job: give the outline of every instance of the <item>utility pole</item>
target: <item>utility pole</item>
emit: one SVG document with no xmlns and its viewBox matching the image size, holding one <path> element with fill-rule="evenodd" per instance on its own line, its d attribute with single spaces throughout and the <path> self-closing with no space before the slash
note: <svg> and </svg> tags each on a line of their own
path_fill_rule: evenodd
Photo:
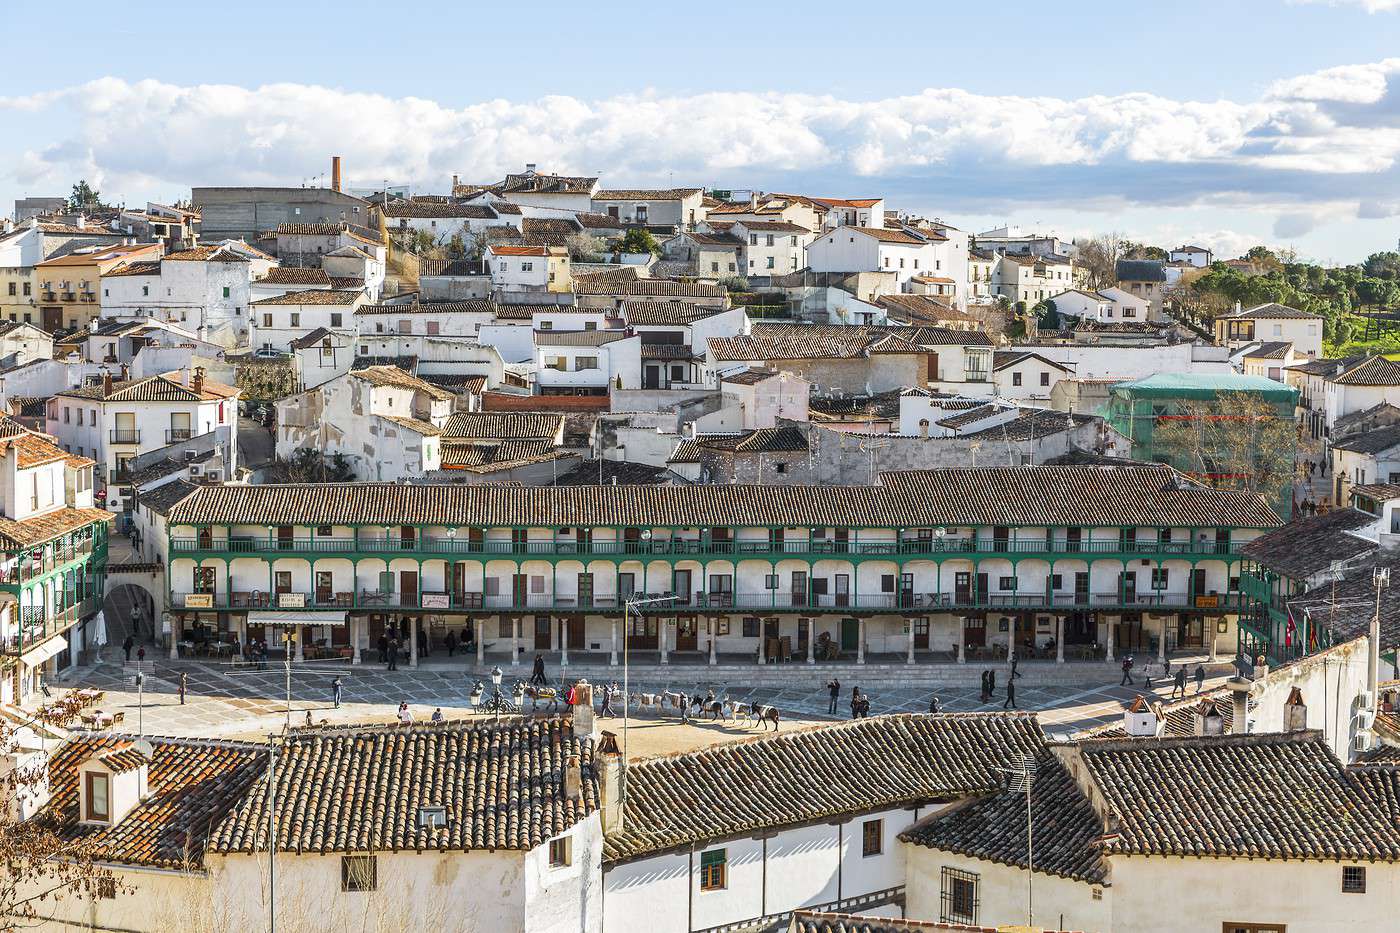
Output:
<svg viewBox="0 0 1400 933">
<path fill-rule="evenodd" d="M 619 824 L 624 825 L 628 786 L 628 738 L 629 730 L 630 682 L 628 662 L 629 652 L 629 630 L 630 620 L 636 607 L 663 602 L 673 602 L 676 596 L 666 596 L 642 599 L 628 598 L 624 604 L 623 635 L 623 723 L 622 766 L 620 774 L 619 801 Z"/>
<path fill-rule="evenodd" d="M 275 805 L 276 733 L 269 733 L 267 782 L 267 803 L 268 879 L 269 933 L 276 933 L 275 894 L 276 879 L 275 872 L 276 834 Z"/>
</svg>

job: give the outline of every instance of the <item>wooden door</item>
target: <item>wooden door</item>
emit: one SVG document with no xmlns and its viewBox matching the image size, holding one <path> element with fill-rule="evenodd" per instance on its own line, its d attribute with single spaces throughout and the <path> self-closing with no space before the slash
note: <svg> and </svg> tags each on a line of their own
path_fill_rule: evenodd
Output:
<svg viewBox="0 0 1400 933">
<path fill-rule="evenodd" d="M 1088 572 L 1076 572 L 1074 578 L 1074 604 L 1077 606 L 1088 606 L 1090 603 L 1090 576 Z"/>
<path fill-rule="evenodd" d="M 465 601 L 465 588 L 466 566 L 463 562 L 453 562 L 451 573 L 451 592 L 454 602 L 458 605 L 462 605 Z"/>
<path fill-rule="evenodd" d="M 292 590 L 292 574 L 288 571 L 276 571 L 274 577 L 274 592 L 277 594 L 290 593 Z"/>
<path fill-rule="evenodd" d="M 692 578 L 692 571 L 676 569 L 673 573 L 672 590 L 676 597 L 677 605 L 690 605 L 693 599 Z"/>
<path fill-rule="evenodd" d="M 315 575 L 315 599 L 318 604 L 328 604 L 332 602 L 334 593 L 332 573 L 327 571 L 317 571 Z"/>
<path fill-rule="evenodd" d="M 410 550 L 414 549 L 416 542 L 416 529 L 412 526 L 400 526 L 400 548 L 403 550 Z"/>
<path fill-rule="evenodd" d="M 1079 552 L 1081 549 L 1082 529 L 1075 527 L 1071 527 L 1066 529 L 1066 549 L 1070 552 Z"/>
<path fill-rule="evenodd" d="M 793 571 L 791 577 L 791 605 L 795 607 L 802 607 L 808 605 L 807 583 L 808 575 L 806 571 Z"/>
<path fill-rule="evenodd" d="M 468 536 L 468 544 L 471 551 L 477 554 L 485 550 L 485 539 L 484 530 L 480 528 L 470 528 L 467 530 Z"/>
<path fill-rule="evenodd" d="M 836 552 L 849 552 L 849 529 L 842 527 L 833 529 L 833 550 Z"/>
<path fill-rule="evenodd" d="M 624 529 L 624 551 L 627 553 L 640 553 L 642 541 L 640 528 L 630 527 Z"/>
<path fill-rule="evenodd" d="M 993 549 L 998 552 L 1006 552 L 1009 548 L 1009 528 L 1005 527 L 994 527 L 993 532 Z"/>
<path fill-rule="evenodd" d="M 916 650 L 927 650 L 929 647 L 929 635 L 930 625 L 928 617 L 916 617 L 910 621 L 913 626 L 914 644 Z"/>
<path fill-rule="evenodd" d="M 592 573 L 580 573 L 577 577 L 577 601 L 579 608 L 587 608 L 592 606 L 594 597 L 594 579 Z"/>
<path fill-rule="evenodd" d="M 551 616 L 534 616 L 534 650 L 549 650 L 551 646 L 551 633 L 552 627 Z"/>
<path fill-rule="evenodd" d="M 834 577 L 834 594 L 835 600 L 834 605 L 841 607 L 850 606 L 850 578 L 848 574 L 836 574 Z"/>
<path fill-rule="evenodd" d="M 983 647 L 986 643 L 986 621 L 984 616 L 965 617 L 963 624 L 964 645 L 968 647 Z"/>
<path fill-rule="evenodd" d="M 841 621 L 840 640 L 842 651 L 857 651 L 859 643 L 859 623 L 857 619 L 844 617 Z"/>
<path fill-rule="evenodd" d="M 974 595 L 978 604 L 986 604 L 989 591 L 988 573 L 976 573 L 976 591 Z"/>
<path fill-rule="evenodd" d="M 1137 589 L 1137 576 L 1136 571 L 1127 571 L 1120 574 L 1120 590 L 1124 604 L 1131 604 L 1136 601 Z"/>
<path fill-rule="evenodd" d="M 911 573 L 901 573 L 899 581 L 899 606 L 902 608 L 909 608 L 913 606 L 914 602 L 914 575 Z"/>
<path fill-rule="evenodd" d="M 954 595 L 955 603 L 959 605 L 969 605 L 973 603 L 972 582 L 971 572 L 957 572 L 955 576 Z"/>
<path fill-rule="evenodd" d="M 583 615 L 573 614 L 565 618 L 568 636 L 568 645 L 571 650 L 581 650 L 585 648 L 585 621 Z"/>
<path fill-rule="evenodd" d="M 400 604 L 406 606 L 417 606 L 419 602 L 419 576 L 417 571 L 403 570 L 399 574 Z"/>
<path fill-rule="evenodd" d="M 277 546 L 279 550 L 290 550 L 294 545 L 294 530 L 293 526 L 287 525 L 282 525 L 277 527 Z"/>
<path fill-rule="evenodd" d="M 697 651 L 697 620 L 695 616 L 679 616 L 676 621 L 676 651 Z"/>
</svg>

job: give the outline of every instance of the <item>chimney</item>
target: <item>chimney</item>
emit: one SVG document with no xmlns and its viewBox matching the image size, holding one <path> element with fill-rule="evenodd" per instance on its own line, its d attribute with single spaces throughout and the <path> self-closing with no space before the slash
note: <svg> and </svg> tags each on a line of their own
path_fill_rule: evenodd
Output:
<svg viewBox="0 0 1400 933">
<path fill-rule="evenodd" d="M 50 800 L 50 788 L 48 777 L 47 758 L 42 741 L 34 731 L 25 725 L 13 730 L 0 755 L 0 781 L 12 788 L 8 802 L 9 818 L 15 822 L 22 822 L 36 815 Z"/>
<path fill-rule="evenodd" d="M 582 794 L 582 778 L 580 760 L 578 756 L 572 755 L 566 759 L 564 773 L 564 794 L 566 799 L 572 801 L 580 801 Z"/>
<path fill-rule="evenodd" d="M 593 689 L 586 679 L 581 679 L 573 686 L 571 705 L 573 735 L 580 740 L 597 738 L 595 713 L 593 703 Z"/>
<path fill-rule="evenodd" d="M 85 214 L 79 212 L 75 219 L 74 226 L 81 229 L 86 229 L 87 224 Z"/>
<path fill-rule="evenodd" d="M 1307 707 L 1304 701 L 1299 687 L 1293 686 L 1285 703 L 1284 714 L 1284 732 L 1304 731 L 1307 727 Z"/>
<path fill-rule="evenodd" d="M 331 173 L 332 177 L 331 182 L 331 187 L 333 191 L 341 191 L 341 156 L 333 156 L 332 159 Z"/>
<path fill-rule="evenodd" d="M 104 367 L 102 370 L 102 383 L 104 396 L 112 393 L 113 382 L 111 372 Z"/>
<path fill-rule="evenodd" d="M 525 174 L 535 174 L 537 169 L 537 164 L 532 162 L 530 163 L 526 163 L 525 168 Z"/>
<path fill-rule="evenodd" d="M 1224 731 L 1224 720 L 1214 700 L 1204 699 L 1195 708 L 1192 715 L 1193 727 L 1193 734 L 1197 736 L 1215 736 L 1222 735 Z"/>
<path fill-rule="evenodd" d="M 1232 692 L 1232 734 L 1248 734 L 1248 700 L 1251 682 L 1241 677 L 1237 676 L 1232 678 L 1227 682 L 1227 686 Z"/>
<path fill-rule="evenodd" d="M 195 394 L 202 394 L 204 385 L 205 368 L 201 366 L 195 368 L 191 388 Z"/>
<path fill-rule="evenodd" d="M 456 174 L 452 174 L 452 184 L 451 193 L 455 194 L 456 191 L 459 185 L 459 176 Z"/>
<path fill-rule="evenodd" d="M 625 815 L 621 806 L 621 773 L 623 764 L 615 733 L 602 731 L 595 758 L 600 770 L 599 794 L 602 826 L 605 833 L 621 831 L 624 827 Z"/>
<path fill-rule="evenodd" d="M 1123 727 L 1128 736 L 1139 737 L 1151 737 L 1157 734 L 1158 718 L 1143 696 L 1139 695 L 1125 712 L 1123 718 Z"/>
</svg>

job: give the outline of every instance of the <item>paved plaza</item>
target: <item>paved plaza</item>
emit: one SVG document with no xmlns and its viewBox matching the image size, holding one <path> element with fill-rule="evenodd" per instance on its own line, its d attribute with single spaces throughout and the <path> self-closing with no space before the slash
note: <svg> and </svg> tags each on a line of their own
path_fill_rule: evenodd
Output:
<svg viewBox="0 0 1400 933">
<path fill-rule="evenodd" d="M 281 662 L 272 659 L 264 669 L 213 661 L 149 659 L 140 703 L 134 685 L 134 669 L 121 663 L 121 652 L 108 648 L 102 662 L 63 679 L 55 688 L 89 687 L 104 690 L 103 712 L 124 712 L 123 729 L 163 735 L 256 736 L 280 729 L 286 720 L 286 676 Z M 391 719 L 400 702 L 407 702 L 420 720 L 440 706 L 451 719 L 473 714 L 467 696 L 478 678 L 475 671 L 446 666 L 390 671 L 373 664 L 354 666 L 333 662 L 305 662 L 293 665 L 291 684 L 293 723 L 303 724 L 309 711 L 314 721 L 347 722 Z M 834 672 L 843 682 L 837 717 L 828 716 L 827 670 L 815 668 L 810 682 L 764 683 L 761 669 L 744 682 L 707 680 L 705 668 L 667 671 L 664 683 L 653 667 L 632 675 L 632 692 L 684 689 L 701 693 L 711 690 L 736 702 L 758 702 L 777 706 L 786 718 L 800 720 L 842 718 L 849 713 L 850 687 L 859 685 L 871 698 L 873 714 L 927 711 L 930 697 L 937 693 L 945 712 L 1001 710 L 1005 699 L 1005 667 L 998 669 L 997 693 L 992 702 L 982 703 L 977 686 L 939 686 L 936 670 L 920 669 L 908 685 L 863 684 L 846 678 L 848 671 Z M 1135 671 L 1136 687 L 1118 687 L 1116 678 L 1102 684 L 1016 686 L 1017 707 L 1037 711 L 1045 731 L 1056 737 L 1119 719 L 1124 707 L 1144 689 L 1142 674 Z M 506 671 L 503 688 L 529 676 L 528 666 Z M 333 708 L 332 681 L 338 676 L 343 682 L 342 708 Z M 179 703 L 178 684 L 181 672 L 187 675 L 186 704 Z M 1163 699 L 1170 693 L 1170 684 L 1157 681 L 1152 692 Z M 1219 674 L 1207 680 L 1206 689 L 1224 682 Z M 551 682 L 560 685 L 556 668 Z M 654 712 L 635 714 L 655 718 Z"/>
</svg>

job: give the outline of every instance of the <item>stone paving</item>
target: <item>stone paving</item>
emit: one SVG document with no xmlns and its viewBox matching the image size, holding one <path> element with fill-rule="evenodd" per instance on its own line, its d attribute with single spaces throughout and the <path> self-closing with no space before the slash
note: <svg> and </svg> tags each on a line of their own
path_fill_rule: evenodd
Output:
<svg viewBox="0 0 1400 933">
<path fill-rule="evenodd" d="M 134 671 L 121 663 L 120 653 L 109 650 L 103 662 L 64 678 L 55 688 L 94 687 L 108 692 L 101 706 L 105 712 L 124 711 L 123 729 L 170 735 L 253 736 L 280 729 L 286 720 L 285 675 L 281 662 L 273 660 L 263 669 L 197 660 L 150 660 L 140 705 L 133 684 Z M 420 719 L 439 706 L 452 719 L 471 714 L 467 697 L 476 675 L 449 667 L 387 670 L 377 665 L 351 666 L 336 662 L 305 662 L 292 666 L 292 721 L 300 725 L 309 710 L 316 721 L 351 721 L 391 717 L 400 702 L 407 701 Z M 702 692 L 710 689 L 737 702 L 757 702 L 775 705 L 789 718 L 817 720 L 844 717 L 849 711 L 850 688 L 861 683 L 844 679 L 837 717 L 829 717 L 824 673 L 818 670 L 811 685 L 743 683 L 704 680 L 703 670 L 692 669 L 683 680 L 670 671 L 664 684 L 650 670 L 631 679 L 632 691 L 653 692 L 668 688 Z M 1117 681 L 1095 686 L 1017 686 L 1017 706 L 1039 712 L 1043 729 L 1058 737 L 1120 718 L 1123 708 L 1145 688 L 1139 671 L 1135 687 L 1118 687 Z M 937 694 L 945 711 L 996 710 L 1005 704 L 1005 669 L 1001 669 L 994 701 L 982 704 L 977 687 L 924 685 L 870 688 L 872 714 L 926 711 L 931 695 Z M 343 708 L 333 709 L 331 681 L 338 675 L 343 681 Z M 177 686 L 181 671 L 189 677 L 186 704 L 179 704 Z M 523 666 L 506 672 L 505 687 L 529 675 Z M 1157 683 L 1153 693 L 1164 698 L 1170 693 L 1170 684 Z M 1218 676 L 1206 680 L 1207 689 L 1219 685 L 1225 678 Z"/>
</svg>

